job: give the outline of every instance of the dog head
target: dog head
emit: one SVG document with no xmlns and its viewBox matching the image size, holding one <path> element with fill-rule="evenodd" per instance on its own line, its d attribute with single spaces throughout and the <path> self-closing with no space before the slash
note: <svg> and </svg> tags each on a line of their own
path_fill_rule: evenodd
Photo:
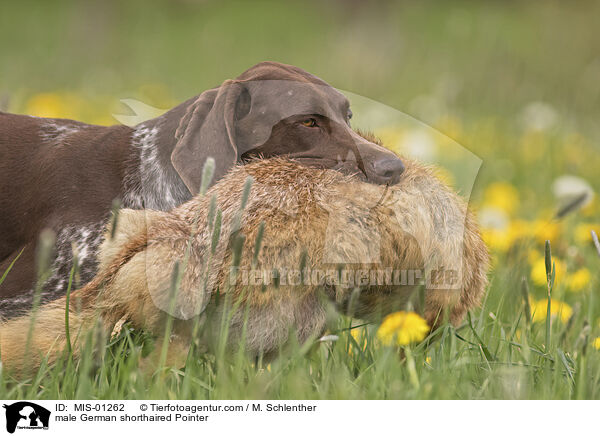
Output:
<svg viewBox="0 0 600 436">
<path fill-rule="evenodd" d="M 254 66 L 235 79 L 225 81 L 220 87 L 209 90 L 183 104 L 181 109 L 168 112 L 164 117 L 178 120 L 170 161 L 192 194 L 197 193 L 200 187 L 202 168 L 208 157 L 214 157 L 216 164 L 214 181 L 218 180 L 234 165 L 257 156 L 267 157 L 284 156 L 310 167 L 338 170 L 347 174 L 355 174 L 361 179 L 378 184 L 395 184 L 404 170 L 403 162 L 389 150 L 356 134 L 350 127 L 351 113 L 348 100 L 339 92 L 322 80 L 297 67 L 271 62 L 264 62 Z"/>
</svg>

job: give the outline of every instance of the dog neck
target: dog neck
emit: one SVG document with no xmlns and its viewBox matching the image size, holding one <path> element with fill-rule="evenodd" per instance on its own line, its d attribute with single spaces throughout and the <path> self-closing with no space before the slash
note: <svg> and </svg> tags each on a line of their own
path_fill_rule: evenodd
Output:
<svg viewBox="0 0 600 436">
<path fill-rule="evenodd" d="M 124 179 L 122 200 L 123 207 L 135 209 L 150 209 L 168 211 L 192 198 L 192 196 L 173 166 L 170 159 L 170 155 L 174 145 L 175 129 L 162 117 L 158 117 L 135 126 L 131 136 L 131 145 L 134 152 Z"/>
</svg>

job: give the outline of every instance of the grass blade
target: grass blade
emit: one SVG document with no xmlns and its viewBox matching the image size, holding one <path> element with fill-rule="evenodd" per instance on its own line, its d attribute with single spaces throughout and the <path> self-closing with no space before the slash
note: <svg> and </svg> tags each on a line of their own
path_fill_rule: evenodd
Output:
<svg viewBox="0 0 600 436">
<path fill-rule="evenodd" d="M 23 247 L 19 253 L 17 255 L 6 269 L 3 274 L 0 278 L 0 284 L 2 284 L 8 274 L 13 267 L 16 262 L 22 254 L 25 249 L 25 247 Z"/>
</svg>

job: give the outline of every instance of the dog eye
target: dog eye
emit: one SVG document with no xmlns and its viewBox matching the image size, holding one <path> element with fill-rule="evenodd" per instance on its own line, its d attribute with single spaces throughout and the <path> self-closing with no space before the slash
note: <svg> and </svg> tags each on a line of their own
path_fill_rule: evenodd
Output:
<svg viewBox="0 0 600 436">
<path fill-rule="evenodd" d="M 302 125 L 306 127 L 316 127 L 317 125 L 317 123 L 315 119 L 313 118 L 309 118 L 302 121 L 301 122 Z"/>
<path fill-rule="evenodd" d="M 352 118 L 353 114 L 351 110 L 348 110 L 347 117 L 348 121 L 349 120 Z"/>
</svg>

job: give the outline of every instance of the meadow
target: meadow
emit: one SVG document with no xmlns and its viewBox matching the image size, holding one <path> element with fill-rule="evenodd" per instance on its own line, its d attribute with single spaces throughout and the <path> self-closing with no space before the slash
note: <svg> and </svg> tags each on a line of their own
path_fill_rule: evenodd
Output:
<svg viewBox="0 0 600 436">
<path fill-rule="evenodd" d="M 472 312 L 461 326 L 446 325 L 422 340 L 399 345 L 387 344 L 378 326 L 340 315 L 326 340 L 291 346 L 281 356 L 268 364 L 248 359 L 242 349 L 231 355 L 195 355 L 184 368 L 165 368 L 152 375 L 138 371 L 139 360 L 153 347 L 153 339 L 126 326 L 114 338 L 91 338 L 84 358 L 75 363 L 68 354 L 56 365 L 42 368 L 34 377 L 19 381 L 0 371 L 0 398 L 57 399 L 291 399 L 600 399 L 600 247 L 593 246 L 592 231 L 600 232 L 600 127 L 600 43 L 595 25 L 600 3 L 581 1 L 576 6 L 557 2 L 383 2 L 262 2 L 161 1 L 148 8 L 144 2 L 14 2 L 1 6 L 0 27 L 0 110 L 40 116 L 63 117 L 105 125 L 117 123 L 112 114 L 130 114 L 120 99 L 134 99 L 162 110 L 238 74 L 263 59 L 298 65 L 343 90 L 356 105 L 353 122 L 379 136 L 388 148 L 439 165 L 439 176 L 466 196 L 478 218 L 492 257 L 489 288 L 482 307 Z"/>
</svg>

